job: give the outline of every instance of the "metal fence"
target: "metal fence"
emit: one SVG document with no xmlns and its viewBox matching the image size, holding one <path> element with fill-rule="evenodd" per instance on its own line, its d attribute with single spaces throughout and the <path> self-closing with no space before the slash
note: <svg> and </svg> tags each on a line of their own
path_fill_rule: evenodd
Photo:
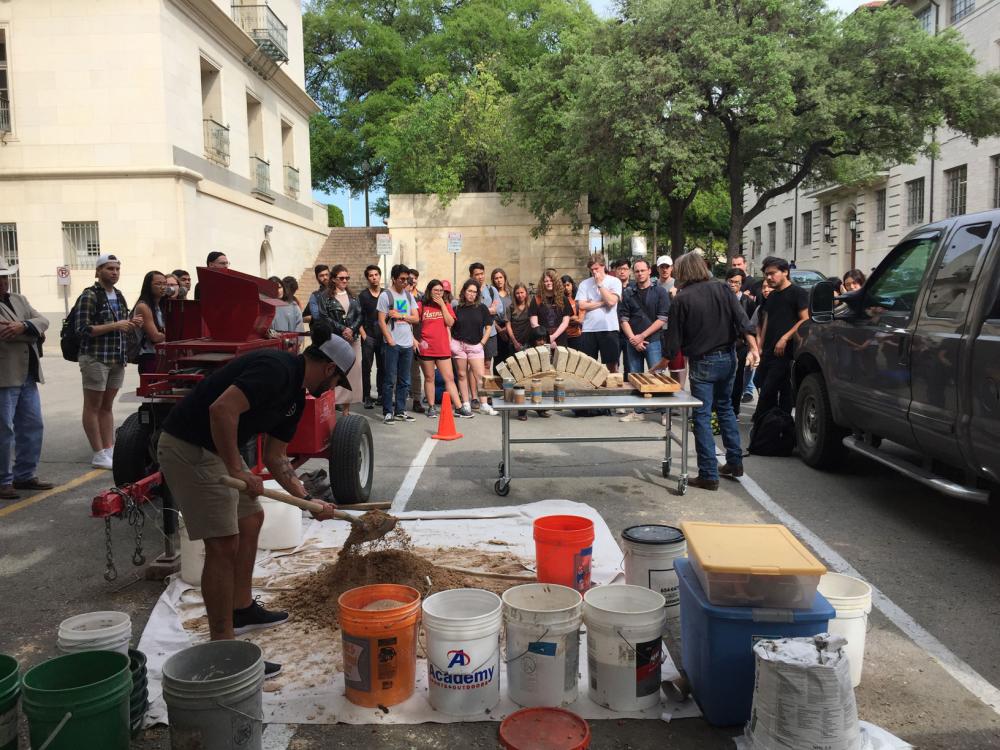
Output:
<svg viewBox="0 0 1000 750">
<path fill-rule="evenodd" d="M 16 224 L 12 223 L 0 223 L 0 256 L 11 266 L 18 264 L 18 250 Z M 10 291 L 14 293 L 20 293 L 20 281 L 19 272 L 10 276 Z"/>
<path fill-rule="evenodd" d="M 98 222 L 63 222 L 64 255 L 66 264 L 73 269 L 91 269 L 96 267 L 96 261 L 101 252 L 100 245 Z"/>
<path fill-rule="evenodd" d="M 0 133 L 11 133 L 10 108 L 9 101 L 7 97 L 1 94 L 0 95 Z"/>
<path fill-rule="evenodd" d="M 207 158 L 224 166 L 229 166 L 230 160 L 230 153 L 229 128 L 209 118 L 203 119 L 204 129 L 205 151 Z"/>
<path fill-rule="evenodd" d="M 288 196 L 294 199 L 298 198 L 300 186 L 300 174 L 298 169 L 290 165 L 284 165 L 285 191 Z"/>
<path fill-rule="evenodd" d="M 269 162 L 255 156 L 250 156 L 250 173 L 254 190 L 267 195 L 271 195 L 270 182 L 270 171 Z"/>
<path fill-rule="evenodd" d="M 232 10 L 234 19 L 239 26 L 257 43 L 258 47 L 273 59 L 279 62 L 288 62 L 288 28 L 271 9 L 265 4 L 243 5 L 234 3 Z"/>
</svg>

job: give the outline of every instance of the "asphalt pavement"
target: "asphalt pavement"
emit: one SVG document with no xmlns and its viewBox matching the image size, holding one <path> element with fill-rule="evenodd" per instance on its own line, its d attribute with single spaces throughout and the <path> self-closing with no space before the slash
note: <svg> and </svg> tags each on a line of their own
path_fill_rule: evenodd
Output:
<svg viewBox="0 0 1000 750">
<path fill-rule="evenodd" d="M 794 458 L 747 458 L 744 482 L 724 481 L 717 493 L 692 488 L 682 497 L 660 473 L 661 445 L 617 442 L 615 437 L 663 430 L 654 416 L 647 424 L 621 424 L 614 417 L 574 418 L 562 415 L 513 423 L 515 433 L 536 436 L 607 435 L 606 443 L 515 446 L 511 490 L 506 499 L 494 495 L 500 440 L 500 418 L 484 416 L 458 422 L 464 439 L 433 445 L 410 493 L 400 487 L 437 423 L 418 415 L 415 424 L 382 425 L 375 411 L 355 410 L 372 420 L 376 461 L 374 499 L 397 500 L 411 510 L 486 507 L 561 498 L 588 503 L 602 514 L 614 534 L 635 523 L 678 523 L 684 520 L 794 523 L 832 567 L 846 562 L 878 589 L 877 608 L 870 619 L 863 679 L 856 693 L 860 715 L 921 748 L 980 749 L 1000 748 L 1000 548 L 986 508 L 951 500 L 861 458 L 849 458 L 837 473 L 816 472 Z M 6 617 L 0 632 L 0 652 L 13 654 L 26 668 L 55 655 L 56 626 L 64 618 L 83 611 L 115 609 L 131 613 L 137 638 L 164 584 L 145 580 L 130 561 L 136 541 L 125 521 L 112 521 L 113 547 L 120 577 L 111 584 L 104 580 L 106 553 L 103 522 L 88 517 L 91 497 L 112 484 L 110 473 L 89 468 L 90 453 L 79 424 L 81 400 L 78 370 L 51 349 L 43 364 L 47 382 L 41 389 L 47 431 L 39 475 L 60 485 L 54 492 L 27 494 L 19 501 L 0 501 L 0 596 Z M 403 726 L 274 726 L 265 733 L 271 748 L 356 748 L 360 742 L 391 750 L 497 747 L 495 723 Z M 681 750 L 729 748 L 739 728 L 711 728 L 701 718 L 672 721 L 593 721 L 594 748 L 616 750 L 670 747 Z M 168 731 L 162 727 L 142 731 L 133 748 L 168 748 Z M 142 540 L 149 557 L 163 546 L 155 529 L 147 527 Z M 134 403 L 117 404 L 118 423 L 135 409 Z M 136 386 L 134 369 L 126 380 L 126 392 Z M 306 468 L 325 468 L 325 462 L 313 461 Z"/>
</svg>

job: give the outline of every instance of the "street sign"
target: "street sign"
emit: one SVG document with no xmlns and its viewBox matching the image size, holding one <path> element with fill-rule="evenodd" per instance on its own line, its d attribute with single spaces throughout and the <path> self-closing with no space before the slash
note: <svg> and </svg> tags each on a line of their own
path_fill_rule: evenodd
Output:
<svg viewBox="0 0 1000 750">
<path fill-rule="evenodd" d="M 70 271 L 70 266 L 58 266 L 56 270 L 57 282 L 58 286 L 70 286 L 71 282 Z"/>
<path fill-rule="evenodd" d="M 382 256 L 388 256 L 392 254 L 391 235 L 384 233 L 376 236 L 377 255 Z"/>
<path fill-rule="evenodd" d="M 449 232 L 448 237 L 447 252 L 457 254 L 461 252 L 462 246 L 462 232 Z"/>
</svg>

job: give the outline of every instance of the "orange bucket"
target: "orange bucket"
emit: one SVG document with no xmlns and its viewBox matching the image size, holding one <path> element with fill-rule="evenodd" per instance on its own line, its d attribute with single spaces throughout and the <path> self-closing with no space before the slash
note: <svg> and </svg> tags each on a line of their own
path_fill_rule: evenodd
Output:
<svg viewBox="0 0 1000 750">
<path fill-rule="evenodd" d="M 417 634 L 421 612 L 421 597 L 418 591 L 410 587 L 390 584 L 379 584 L 350 589 L 338 598 L 343 649 L 343 668 L 347 699 L 354 704 L 365 707 L 391 706 L 403 702 L 413 694 L 415 689 Z"/>
<path fill-rule="evenodd" d="M 594 535 L 594 523 L 587 518 L 568 515 L 538 517 L 534 522 L 533 529 L 536 551 L 537 580 L 542 583 L 550 583 L 570 587 L 582 593 L 588 591 L 591 585 L 591 563 Z"/>
</svg>

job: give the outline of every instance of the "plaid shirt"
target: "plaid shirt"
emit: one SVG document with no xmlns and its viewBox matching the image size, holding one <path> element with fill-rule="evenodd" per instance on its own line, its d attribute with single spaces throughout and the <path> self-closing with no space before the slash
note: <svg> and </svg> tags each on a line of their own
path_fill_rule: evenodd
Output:
<svg viewBox="0 0 1000 750">
<path fill-rule="evenodd" d="M 116 316 L 110 304 L 97 294 L 100 287 L 96 284 L 81 293 L 78 304 L 76 325 L 81 341 L 80 354 L 90 356 L 107 365 L 126 365 L 126 344 L 125 333 L 116 330 L 96 337 L 89 334 L 89 327 L 114 322 L 128 318 L 128 311 L 124 298 L 118 290 L 114 290 L 119 302 L 119 314 Z"/>
</svg>

